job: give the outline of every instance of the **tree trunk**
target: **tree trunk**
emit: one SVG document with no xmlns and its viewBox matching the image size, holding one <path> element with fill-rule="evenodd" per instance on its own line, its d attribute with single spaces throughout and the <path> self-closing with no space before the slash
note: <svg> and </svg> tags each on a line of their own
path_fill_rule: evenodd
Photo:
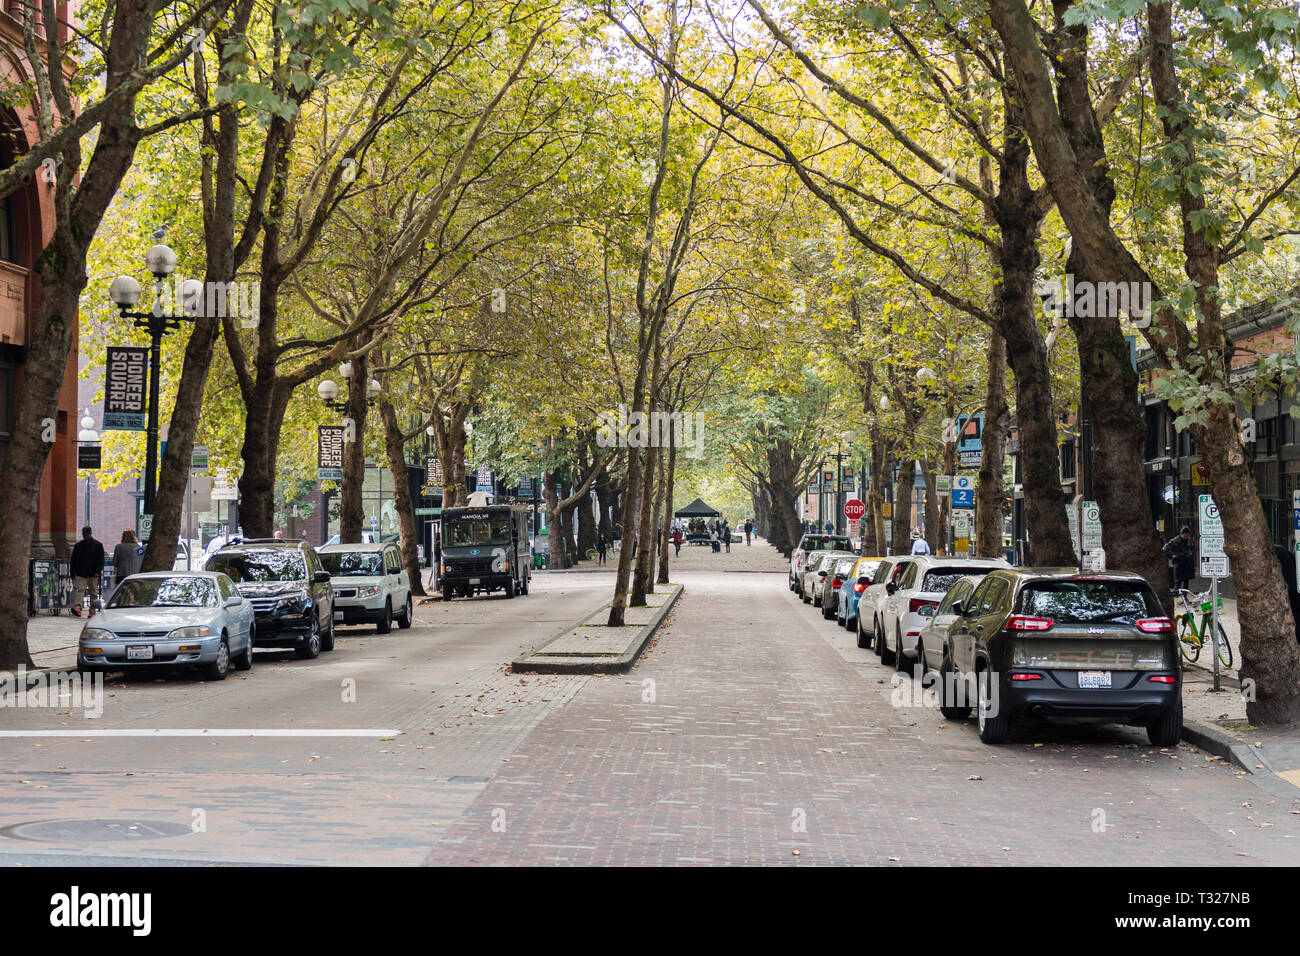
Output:
<svg viewBox="0 0 1300 956">
<path fill-rule="evenodd" d="M 607 623 L 611 628 L 624 626 L 629 580 L 633 558 L 631 537 L 636 505 L 640 497 L 642 473 L 642 456 L 640 448 L 628 448 L 626 484 L 623 494 L 622 523 L 623 533 L 618 553 L 615 590 Z"/>
<path fill-rule="evenodd" d="M 597 540 L 598 517 L 593 514 L 593 504 L 589 493 L 576 506 L 577 528 L 577 535 L 578 539 L 577 548 L 579 559 L 584 559 L 589 551 L 595 548 Z"/>
<path fill-rule="evenodd" d="M 907 554 L 910 549 L 910 524 L 916 465 L 916 458 L 908 456 L 902 460 L 894 496 L 894 508 L 892 534 L 892 554 Z"/>
<path fill-rule="evenodd" d="M 922 473 L 926 484 L 924 509 L 925 537 L 933 553 L 938 554 L 943 553 L 946 545 L 946 535 L 941 535 L 940 512 L 934 477 L 934 466 L 929 457 L 921 458 Z"/>
<path fill-rule="evenodd" d="M 340 544 L 361 544 L 365 520 L 363 498 L 365 475 L 365 435 L 368 413 L 369 363 L 365 357 L 357 357 L 351 361 L 352 373 L 348 383 L 348 397 L 346 415 L 352 422 L 353 438 L 345 443 L 340 496 Z"/>
<path fill-rule="evenodd" d="M 646 596 L 650 591 L 653 548 L 653 521 L 655 478 L 659 450 L 652 444 L 644 450 L 645 462 L 641 492 L 641 502 L 637 523 L 637 536 L 638 546 L 630 602 L 631 606 L 646 606 Z"/>
<path fill-rule="evenodd" d="M 1006 399 L 1006 348 L 1003 338 L 994 331 L 990 341 L 987 384 L 984 401 L 984 426 L 981 441 L 981 460 L 978 473 L 977 494 L 975 556 L 986 558 L 1003 556 L 1004 500 L 1003 473 L 1009 412 Z"/>
<path fill-rule="evenodd" d="M 862 544 L 861 555 L 871 557 L 884 555 L 885 551 L 883 523 L 881 507 L 884 501 L 886 449 L 880 439 L 878 426 L 871 424 L 868 429 L 871 459 Z"/>
<path fill-rule="evenodd" d="M 676 455 L 676 440 L 669 442 L 667 463 L 663 473 L 663 491 L 661 502 L 663 506 L 660 540 L 658 583 L 666 584 L 670 583 L 669 570 L 669 551 L 673 513 Z M 670 419 L 670 434 L 675 424 Z"/>
<path fill-rule="evenodd" d="M 414 504 L 410 494 L 405 457 L 405 441 L 395 411 L 386 396 L 379 404 L 380 421 L 384 432 L 385 445 L 390 469 L 394 477 L 394 506 L 399 518 L 399 545 L 407 572 L 412 595 L 425 596 L 418 552 L 418 538 L 415 527 Z"/>
<path fill-rule="evenodd" d="M 562 570 L 569 567 L 568 558 L 569 553 L 564 542 L 563 527 L 558 508 L 559 496 L 558 482 L 554 471 L 544 472 L 543 484 L 548 530 L 548 546 L 549 550 L 548 569 L 555 570 Z"/>
</svg>

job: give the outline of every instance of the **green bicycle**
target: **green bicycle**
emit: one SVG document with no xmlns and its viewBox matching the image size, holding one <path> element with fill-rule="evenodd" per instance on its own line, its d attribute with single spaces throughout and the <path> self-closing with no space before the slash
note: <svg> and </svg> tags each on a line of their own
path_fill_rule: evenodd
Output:
<svg viewBox="0 0 1300 956">
<path fill-rule="evenodd" d="M 1191 592 L 1185 589 L 1180 589 L 1174 592 L 1183 602 L 1184 612 L 1175 617 L 1177 632 L 1183 657 L 1191 663 L 1197 660 L 1204 644 L 1210 639 L 1214 608 L 1208 591 L 1197 595 L 1201 613 L 1199 625 L 1188 599 Z M 1231 646 L 1220 623 L 1217 629 L 1218 657 L 1223 667 L 1231 667 L 1233 663 L 1233 654 Z M 1222 597 L 1217 602 L 1222 608 Z"/>
</svg>

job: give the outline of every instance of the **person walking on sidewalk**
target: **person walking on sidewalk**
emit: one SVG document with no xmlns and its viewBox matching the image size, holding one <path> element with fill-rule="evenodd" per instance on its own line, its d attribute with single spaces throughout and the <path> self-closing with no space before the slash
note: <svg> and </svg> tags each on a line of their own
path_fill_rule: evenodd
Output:
<svg viewBox="0 0 1300 956">
<path fill-rule="evenodd" d="M 730 552 L 731 536 L 731 528 L 728 522 L 724 519 L 722 526 L 721 532 L 727 554 Z"/>
<path fill-rule="evenodd" d="M 131 529 L 125 529 L 122 533 L 121 542 L 115 546 L 113 554 L 113 581 L 114 587 L 119 586 L 124 579 L 130 575 L 138 572 L 142 561 L 142 555 L 137 536 Z"/>
<path fill-rule="evenodd" d="M 77 616 L 81 615 L 80 606 L 84 595 L 89 594 L 90 617 L 94 615 L 100 604 L 99 598 L 100 580 L 105 562 L 105 551 L 102 544 L 93 537 L 91 526 L 87 525 L 82 530 L 83 537 L 74 547 L 71 554 L 70 569 L 75 582 L 71 612 Z"/>
<path fill-rule="evenodd" d="M 912 537 L 912 543 L 911 554 L 916 555 L 929 555 L 931 551 L 927 541 L 916 532 L 914 531 Z"/>
<path fill-rule="evenodd" d="M 1180 530 L 1179 534 L 1164 545 L 1163 551 L 1166 556 L 1172 559 L 1175 582 L 1175 590 L 1188 589 L 1195 570 L 1194 550 L 1192 545 L 1190 528 L 1184 525 Z"/>
<path fill-rule="evenodd" d="M 682 530 L 679 526 L 674 528 L 672 539 L 675 549 L 675 556 L 680 556 L 680 552 L 683 541 L 683 534 Z"/>
<path fill-rule="evenodd" d="M 598 554 L 598 565 L 604 565 L 606 558 L 606 554 L 608 546 L 608 542 L 603 530 L 598 532 L 597 548 Z"/>
<path fill-rule="evenodd" d="M 746 539 L 746 545 L 750 547 L 753 530 L 753 520 L 750 519 L 745 522 L 744 528 Z"/>
</svg>

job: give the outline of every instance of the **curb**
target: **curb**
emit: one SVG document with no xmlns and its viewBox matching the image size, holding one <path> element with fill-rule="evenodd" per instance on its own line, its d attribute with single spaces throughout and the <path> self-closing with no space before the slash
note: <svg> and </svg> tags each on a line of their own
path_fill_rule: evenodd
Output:
<svg viewBox="0 0 1300 956">
<path fill-rule="evenodd" d="M 511 673 L 550 674 L 621 674 L 630 671 L 639 659 L 645 648 L 684 590 L 684 585 L 677 585 L 672 593 L 647 624 L 641 625 L 642 632 L 635 637 L 630 647 L 620 657 L 609 659 L 558 658 L 552 661 L 540 661 L 533 656 L 573 629 L 572 625 L 527 654 L 511 662 Z M 602 608 L 578 622 L 580 626 L 595 617 L 607 613 L 608 608 Z"/>
<path fill-rule="evenodd" d="M 1211 754 L 1222 757 L 1248 773 L 1256 775 L 1262 772 L 1270 775 L 1275 773 L 1260 750 L 1239 742 L 1221 728 L 1196 720 L 1184 720 L 1182 739 Z"/>
</svg>

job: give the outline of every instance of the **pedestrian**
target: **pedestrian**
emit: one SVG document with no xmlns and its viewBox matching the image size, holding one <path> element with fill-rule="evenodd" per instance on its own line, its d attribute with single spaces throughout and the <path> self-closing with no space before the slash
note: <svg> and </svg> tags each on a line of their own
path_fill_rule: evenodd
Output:
<svg viewBox="0 0 1300 956">
<path fill-rule="evenodd" d="M 920 536 L 918 532 L 914 531 L 912 535 L 912 543 L 911 554 L 916 555 L 927 555 L 931 554 L 931 550 L 926 539 Z"/>
<path fill-rule="evenodd" d="M 113 579 L 114 587 L 120 586 L 122 580 L 130 575 L 138 572 L 142 561 L 142 554 L 137 537 L 133 530 L 125 529 L 122 534 L 120 543 L 115 546 L 113 554 L 113 566 L 114 572 Z"/>
<path fill-rule="evenodd" d="M 284 534 L 282 530 L 276 530 L 274 536 L 275 540 L 284 540 Z"/>
<path fill-rule="evenodd" d="M 633 553 L 634 558 L 637 553 L 639 546 L 639 531 L 634 532 Z"/>
<path fill-rule="evenodd" d="M 751 545 L 751 541 L 753 530 L 753 522 L 752 518 L 745 522 L 744 529 L 745 530 L 746 542 L 747 547 Z"/>
<path fill-rule="evenodd" d="M 672 541 L 675 547 L 675 556 L 680 556 L 680 552 L 684 537 L 680 526 L 676 526 L 673 532 Z"/>
<path fill-rule="evenodd" d="M 99 594 L 101 576 L 105 562 L 105 551 L 102 544 L 93 537 L 91 526 L 87 525 L 82 530 L 83 538 L 74 547 L 71 554 L 70 567 L 75 583 L 71 612 L 77 616 L 81 616 L 80 606 L 84 596 L 89 593 L 90 616 L 93 616 L 100 605 Z"/>
<path fill-rule="evenodd" d="M 826 521 L 826 535 L 832 535 L 834 531 L 834 524 L 830 521 Z"/>
<path fill-rule="evenodd" d="M 731 529 L 729 523 L 724 519 L 722 527 L 722 536 L 725 544 L 726 552 L 730 553 L 731 535 Z"/>
<path fill-rule="evenodd" d="M 1195 564 L 1190 528 L 1183 525 L 1178 535 L 1165 544 L 1163 550 L 1164 554 L 1171 559 L 1173 567 L 1175 583 L 1175 590 L 1184 590 L 1189 588 L 1191 578 L 1194 576 Z"/>
<path fill-rule="evenodd" d="M 598 565 L 604 565 L 606 558 L 606 554 L 608 546 L 608 542 L 603 530 L 599 530 L 596 547 L 598 552 Z"/>
</svg>

